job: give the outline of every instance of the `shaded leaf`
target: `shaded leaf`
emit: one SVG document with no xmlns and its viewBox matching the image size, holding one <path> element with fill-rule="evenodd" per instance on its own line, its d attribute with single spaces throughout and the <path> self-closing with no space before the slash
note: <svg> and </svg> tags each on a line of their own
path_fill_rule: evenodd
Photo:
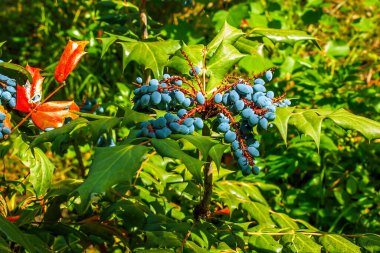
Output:
<svg viewBox="0 0 380 253">
<path fill-rule="evenodd" d="M 177 142 L 173 140 L 167 139 L 151 139 L 152 143 L 156 150 L 160 155 L 177 159 L 179 159 L 184 163 L 186 167 L 189 171 L 194 177 L 197 182 L 202 182 L 202 171 L 201 169 L 204 163 L 204 162 L 201 161 L 187 154 L 181 150 Z"/>
<path fill-rule="evenodd" d="M 33 81 L 31 74 L 23 67 L 19 65 L 11 63 L 5 62 L 0 62 L 0 68 L 4 68 L 19 72 L 20 73 L 28 79 L 31 84 Z"/>
<path fill-rule="evenodd" d="M 149 148 L 144 146 L 121 145 L 116 147 L 96 148 L 95 153 L 88 177 L 80 187 L 76 189 L 80 197 L 80 203 L 78 207 L 81 214 L 87 209 L 90 201 L 91 195 L 95 193 L 100 194 L 104 193 L 110 189 L 114 185 L 124 182 L 131 182 L 136 172 L 140 167 L 145 155 Z"/>
<path fill-rule="evenodd" d="M 31 253 L 50 252 L 47 245 L 35 235 L 29 234 L 24 233 L 20 230 L 13 224 L 5 219 L 4 217 L 0 216 L 0 231 L 7 236 L 8 239 L 21 245 L 22 246 Z"/>
<path fill-rule="evenodd" d="M 359 237 L 358 241 L 359 245 L 369 252 L 373 253 L 378 252 L 380 252 L 380 236 L 375 234 L 366 234 L 361 237 Z"/>
</svg>

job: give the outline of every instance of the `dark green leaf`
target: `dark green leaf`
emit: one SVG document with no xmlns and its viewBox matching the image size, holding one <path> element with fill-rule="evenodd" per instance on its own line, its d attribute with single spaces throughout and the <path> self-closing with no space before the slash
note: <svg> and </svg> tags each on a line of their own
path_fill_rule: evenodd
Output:
<svg viewBox="0 0 380 253">
<path fill-rule="evenodd" d="M 146 114 L 137 112 L 133 110 L 128 108 L 124 108 L 125 112 L 124 117 L 122 124 L 130 127 L 135 125 L 141 122 L 149 121 L 149 120 L 153 119 L 153 118 Z"/>
<path fill-rule="evenodd" d="M 23 67 L 19 65 L 7 62 L 0 62 L 0 68 L 3 68 L 15 71 L 22 74 L 24 76 L 28 79 L 31 84 L 33 81 L 31 76 L 29 72 Z"/>
<path fill-rule="evenodd" d="M 224 26 L 220 31 L 214 38 L 207 46 L 209 56 L 212 56 L 220 45 L 221 45 L 223 41 L 225 44 L 232 44 L 244 34 L 240 29 L 235 28 L 231 26 L 226 22 L 225 22 Z"/>
<path fill-rule="evenodd" d="M 218 171 L 221 165 L 221 161 L 225 150 L 226 150 L 227 146 L 222 144 L 217 144 L 213 146 L 212 146 L 210 150 L 209 151 L 209 155 L 214 162 L 216 164 Z"/>
<path fill-rule="evenodd" d="M 46 244 L 42 241 L 36 236 L 31 234 L 26 234 L 24 233 L 20 230 L 13 224 L 4 218 L 5 217 L 0 216 L 0 231 L 7 236 L 8 239 L 19 244 L 25 248 L 27 250 L 32 253 L 37 252 L 35 253 L 46 252 L 50 252 Z"/>
<path fill-rule="evenodd" d="M 114 185 L 124 182 L 131 182 L 136 172 L 140 167 L 145 155 L 150 148 L 143 146 L 120 145 L 122 146 L 100 148 L 96 148 L 94 157 L 88 177 L 82 185 L 76 190 L 79 194 L 80 198 L 80 203 L 78 207 L 80 213 L 83 213 L 87 208 L 90 202 L 91 194 L 102 194 L 109 190 Z"/>
<path fill-rule="evenodd" d="M 200 151 L 204 158 L 207 158 L 209 154 L 210 149 L 217 144 L 219 143 L 215 141 L 215 140 L 209 137 L 205 136 L 187 135 L 185 135 L 180 137 L 190 142 Z"/>
<path fill-rule="evenodd" d="M 380 236 L 375 234 L 366 234 L 360 237 L 359 237 L 358 241 L 359 245 L 369 252 L 372 253 L 380 252 Z"/>
</svg>

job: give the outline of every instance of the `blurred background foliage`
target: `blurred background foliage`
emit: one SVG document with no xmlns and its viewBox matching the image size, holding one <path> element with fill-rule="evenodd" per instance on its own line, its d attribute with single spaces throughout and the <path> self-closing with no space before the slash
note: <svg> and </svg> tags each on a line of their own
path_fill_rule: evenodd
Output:
<svg viewBox="0 0 380 253">
<path fill-rule="evenodd" d="M 277 67 L 273 89 L 285 93 L 298 108 L 344 108 L 356 114 L 380 121 L 380 39 L 379 35 L 380 17 L 380 3 L 375 0 L 355 1 L 289 0 L 255 1 L 180 1 L 158 0 L 147 2 L 149 40 L 175 39 L 190 44 L 208 44 L 226 21 L 231 25 L 246 31 L 260 27 L 304 30 L 317 38 L 320 49 L 312 43 L 299 42 L 293 45 L 264 38 L 264 55 L 254 54 L 239 62 L 233 72 L 237 75 L 251 75 L 271 66 Z M 291 217 L 303 219 L 324 231 L 350 234 L 367 232 L 380 233 L 380 150 L 379 139 L 370 143 L 355 131 L 346 131 L 326 121 L 324 128 L 319 152 L 311 139 L 290 130 L 287 147 L 281 140 L 279 134 L 273 131 L 261 135 L 262 155 L 259 162 L 264 169 L 262 174 L 245 178 L 238 174 L 227 175 L 226 179 L 240 180 L 266 183 L 278 186 L 281 190 L 280 196 L 264 195 L 274 210 L 288 213 Z M 55 97 L 80 101 L 86 98 L 97 98 L 105 107 L 108 114 L 114 113 L 114 103 L 129 106 L 131 84 L 135 77 L 143 73 L 141 66 L 131 63 L 123 72 L 121 46 L 114 43 L 102 57 L 102 50 L 109 33 L 136 39 L 142 36 L 139 20 L 139 1 L 118 1 L 64 0 L 56 1 L 2 0 L 0 4 L 0 16 L 3 23 L 0 41 L 7 41 L 2 48 L 2 60 L 43 68 L 47 79 L 45 92 L 54 89 L 53 70 L 68 39 L 77 40 L 89 40 L 88 54 L 68 80 L 68 86 Z M 75 152 L 70 148 L 62 157 L 53 155 L 47 151 L 55 162 L 66 170 L 56 170 L 55 179 L 77 178 Z M 89 145 L 79 147 L 84 156 L 84 162 L 87 167 L 91 156 Z M 13 179 L 20 177 L 20 167 L 16 163 L 14 172 Z M 122 131 L 117 133 L 119 140 L 126 135 Z"/>
</svg>

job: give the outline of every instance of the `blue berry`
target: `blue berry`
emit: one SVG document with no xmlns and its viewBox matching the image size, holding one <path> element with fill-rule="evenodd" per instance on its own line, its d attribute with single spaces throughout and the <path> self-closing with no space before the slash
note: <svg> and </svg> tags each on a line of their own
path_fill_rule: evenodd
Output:
<svg viewBox="0 0 380 253">
<path fill-rule="evenodd" d="M 236 140 L 232 142 L 231 145 L 232 150 L 235 151 L 240 148 L 240 145 L 238 141 Z"/>
<path fill-rule="evenodd" d="M 198 129 L 202 129 L 204 126 L 203 120 L 202 119 L 197 117 L 196 119 L 195 117 L 194 124 L 195 129 L 200 130 Z"/>
<path fill-rule="evenodd" d="M 151 79 L 149 83 L 150 86 L 158 86 L 159 85 L 159 81 L 156 79 Z"/>
<path fill-rule="evenodd" d="M 253 174 L 258 175 L 260 172 L 260 168 L 256 166 L 255 165 L 252 169 Z"/>
<path fill-rule="evenodd" d="M 161 129 L 156 130 L 156 137 L 162 139 L 169 137 L 172 132 L 169 128 L 166 127 Z"/>
<path fill-rule="evenodd" d="M 268 120 L 265 118 L 261 118 L 259 121 L 259 123 L 260 127 L 264 129 L 265 131 L 267 129 L 268 125 Z"/>
<path fill-rule="evenodd" d="M 230 126 L 229 124 L 224 122 L 224 123 L 219 124 L 219 126 L 217 128 L 218 131 L 224 133 L 225 133 L 230 130 Z"/>
<path fill-rule="evenodd" d="M 150 95 L 146 94 L 142 96 L 140 100 L 141 101 L 141 105 L 144 107 L 148 106 L 150 101 Z"/>
<path fill-rule="evenodd" d="M 266 95 L 268 98 L 273 99 L 274 97 L 274 92 L 272 91 L 268 91 Z"/>
<path fill-rule="evenodd" d="M 239 98 L 240 98 L 238 93 L 234 90 L 232 90 L 229 95 L 230 100 L 233 102 L 235 102 L 239 100 Z"/>
<path fill-rule="evenodd" d="M 253 86 L 254 91 L 259 92 L 265 92 L 266 90 L 265 86 L 260 84 L 257 84 Z"/>
<path fill-rule="evenodd" d="M 185 98 L 183 102 L 182 101 L 182 106 L 187 107 L 189 107 L 191 104 L 191 99 L 189 98 Z"/>
<path fill-rule="evenodd" d="M 271 70 L 268 70 L 265 74 L 266 79 L 269 81 L 271 81 L 273 77 L 273 74 Z"/>
<path fill-rule="evenodd" d="M 182 103 L 185 99 L 185 94 L 184 96 L 183 92 L 179 91 L 176 90 L 174 94 L 175 97 L 178 102 L 178 103 Z"/>
<path fill-rule="evenodd" d="M 1 96 L 3 100 L 8 101 L 12 98 L 12 96 L 10 92 L 6 91 L 4 92 L 3 92 Z"/>
<path fill-rule="evenodd" d="M 192 76 L 196 75 L 194 74 L 199 75 L 200 74 L 200 70 L 198 66 L 194 66 L 195 74 L 193 73 L 193 69 L 190 69 L 189 74 Z"/>
<path fill-rule="evenodd" d="M 252 145 L 248 147 L 247 150 L 252 156 L 259 156 L 259 151 Z"/>
<path fill-rule="evenodd" d="M 181 118 L 187 114 L 187 110 L 185 109 L 180 109 L 179 111 L 178 109 L 177 115 Z"/>
<path fill-rule="evenodd" d="M 205 102 L 205 98 L 201 92 L 198 92 L 196 95 L 196 99 L 199 104 L 203 105 Z"/>
<path fill-rule="evenodd" d="M 159 118 L 153 121 L 152 124 L 154 128 L 156 128 L 160 129 L 165 127 L 167 123 L 167 120 L 163 117 L 159 117 Z"/>
<path fill-rule="evenodd" d="M 258 78 L 254 80 L 254 84 L 256 84 L 265 85 L 265 81 L 263 79 L 259 78 Z"/>
<path fill-rule="evenodd" d="M 231 131 L 227 131 L 224 137 L 224 141 L 227 143 L 232 143 L 235 139 L 236 141 L 236 137 L 237 137 L 235 132 Z"/>
<path fill-rule="evenodd" d="M 169 124 L 170 129 L 171 129 L 176 132 L 179 132 L 179 130 L 181 126 L 181 125 L 176 122 L 173 122 Z"/>
<path fill-rule="evenodd" d="M 171 99 L 170 95 L 164 93 L 162 94 L 161 95 L 161 101 L 163 101 L 167 104 L 169 104 L 171 102 L 172 98 Z"/>
<path fill-rule="evenodd" d="M 2 130 L 2 132 L 4 135 L 11 134 L 11 129 L 7 127 L 4 127 Z"/>
<path fill-rule="evenodd" d="M 166 79 L 170 78 L 170 75 L 169 74 L 165 74 L 164 73 L 163 78 Z"/>
<path fill-rule="evenodd" d="M 254 114 L 254 111 L 250 108 L 245 108 L 241 113 L 242 117 L 247 119 Z"/>
<path fill-rule="evenodd" d="M 143 80 L 141 77 L 137 77 L 136 80 L 136 81 L 138 84 L 142 84 Z"/>
<path fill-rule="evenodd" d="M 217 93 L 214 98 L 214 102 L 217 103 L 221 103 L 222 101 L 222 95 L 219 93 Z"/>
<path fill-rule="evenodd" d="M 4 113 L 0 112 L 0 121 L 1 121 L 5 120 L 6 116 Z"/>
<path fill-rule="evenodd" d="M 245 106 L 244 102 L 241 100 L 239 100 L 235 102 L 235 106 L 234 104 L 236 110 L 239 111 L 243 110 Z"/>
<path fill-rule="evenodd" d="M 194 119 L 192 118 L 186 118 L 183 122 L 184 125 L 188 127 L 191 127 L 193 124 L 194 123 Z"/>
<path fill-rule="evenodd" d="M 189 134 L 189 128 L 188 127 L 184 125 L 180 125 L 179 129 L 178 130 L 179 133 L 187 135 L 185 134 Z"/>
<path fill-rule="evenodd" d="M 158 105 L 161 101 L 162 97 L 160 93 L 156 91 L 154 91 L 151 96 L 152 103 L 155 105 Z"/>
<path fill-rule="evenodd" d="M 182 86 L 182 82 L 183 84 L 182 80 L 177 80 L 173 83 L 175 83 L 175 85 L 180 86 Z"/>
<path fill-rule="evenodd" d="M 236 159 L 238 159 L 243 156 L 243 150 L 239 149 L 238 149 L 234 151 L 234 155 Z"/>
<path fill-rule="evenodd" d="M 16 98 L 12 97 L 9 102 L 9 106 L 12 108 L 16 107 Z"/>
</svg>

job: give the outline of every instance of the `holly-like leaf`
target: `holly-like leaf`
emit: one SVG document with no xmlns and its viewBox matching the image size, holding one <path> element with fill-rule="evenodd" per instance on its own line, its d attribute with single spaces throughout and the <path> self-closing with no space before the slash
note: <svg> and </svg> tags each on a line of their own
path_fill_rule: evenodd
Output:
<svg viewBox="0 0 380 253">
<path fill-rule="evenodd" d="M 168 62 L 169 57 L 177 51 L 181 47 L 178 41 L 169 40 L 171 41 L 149 42 L 142 42 L 138 41 L 134 42 L 119 42 L 122 46 L 123 50 L 123 70 L 132 60 L 143 66 L 147 69 L 152 69 L 153 75 L 157 78 L 161 78 L 163 75 L 163 68 Z"/>
<path fill-rule="evenodd" d="M 282 108 L 277 108 L 276 113 L 276 117 L 273 123 L 276 126 L 280 133 L 284 141 L 284 143 L 288 143 L 287 142 L 288 122 L 290 117 L 292 116 L 292 111 L 293 113 L 294 109 L 293 107 L 286 107 Z"/>
<path fill-rule="evenodd" d="M 372 234 L 366 234 L 360 237 L 359 237 L 358 241 L 359 245 L 363 247 L 366 250 L 371 253 L 380 252 L 380 235 Z"/>
<path fill-rule="evenodd" d="M 14 152 L 20 159 L 23 164 L 30 169 L 30 177 L 29 179 L 32 184 L 35 191 L 37 197 L 43 196 L 51 186 L 52 179 L 55 166 L 53 165 L 43 151 L 38 148 L 31 149 L 29 145 L 24 142 L 20 136 L 14 141 Z"/>
<path fill-rule="evenodd" d="M 190 61 L 194 66 L 198 66 L 201 69 L 203 66 L 203 51 L 205 47 L 202 45 L 189 45 L 184 44 L 180 50 L 184 51 Z M 177 52 L 170 60 L 167 65 L 169 67 L 179 71 L 180 73 L 184 74 L 188 74 L 190 69 L 190 67 L 188 63 L 184 57 L 181 52 Z"/>
<path fill-rule="evenodd" d="M 193 144 L 196 148 L 198 148 L 202 155 L 203 155 L 204 159 L 208 157 L 210 149 L 214 146 L 218 144 L 218 142 L 217 142 L 211 138 L 206 136 L 205 136 L 185 135 L 180 137 L 188 141 Z"/>
<path fill-rule="evenodd" d="M 261 35 L 270 39 L 277 42 L 296 43 L 294 42 L 305 40 L 310 40 L 319 48 L 320 48 L 317 42 L 315 41 L 317 40 L 314 36 L 308 35 L 305 31 L 295 30 L 278 29 L 268 28 L 258 27 L 256 28 L 255 28 L 250 31 L 248 36 L 252 35 L 253 36 L 257 35 Z"/>
<path fill-rule="evenodd" d="M 211 56 L 215 53 L 219 46 L 223 43 L 228 44 L 232 44 L 244 34 L 241 30 L 231 26 L 226 22 L 225 23 L 223 27 L 220 31 L 214 38 L 207 46 L 208 51 L 207 56 Z"/>
<path fill-rule="evenodd" d="M 151 139 L 152 143 L 158 153 L 163 156 L 172 158 L 179 159 L 184 163 L 186 167 L 189 171 L 194 177 L 197 182 L 202 182 L 202 171 L 201 169 L 204 164 L 205 163 L 187 154 L 181 150 L 177 142 L 173 140 L 167 139 Z"/>
<path fill-rule="evenodd" d="M 231 45 L 226 43 L 222 43 L 216 51 L 215 53 L 208 63 L 207 68 L 207 74 L 210 78 L 207 84 L 206 91 L 210 91 L 216 87 L 221 85 L 221 81 L 222 81 L 226 74 L 239 60 L 246 55 L 240 53 L 235 47 Z"/>
<path fill-rule="evenodd" d="M 341 252 L 350 253 L 359 253 L 361 252 L 360 247 L 348 240 L 339 235 L 328 234 L 323 236 L 322 235 L 319 239 L 320 244 L 321 243 L 327 252 L 336 253 L 343 253 Z"/>
<path fill-rule="evenodd" d="M 148 152 L 149 148 L 144 146 L 121 145 L 121 146 L 101 148 L 96 148 L 95 153 L 88 177 L 82 185 L 76 190 L 80 197 L 80 203 L 77 210 L 82 213 L 86 210 L 90 203 L 91 194 L 101 194 L 106 192 L 114 185 L 124 182 L 131 182 L 136 172 L 140 167 L 146 153 Z"/>
<path fill-rule="evenodd" d="M 223 157 L 224 152 L 227 148 L 227 146 L 222 144 L 215 144 L 209 151 L 209 155 L 213 161 L 214 161 L 216 165 L 218 170 L 220 169 L 222 157 Z"/>
</svg>

